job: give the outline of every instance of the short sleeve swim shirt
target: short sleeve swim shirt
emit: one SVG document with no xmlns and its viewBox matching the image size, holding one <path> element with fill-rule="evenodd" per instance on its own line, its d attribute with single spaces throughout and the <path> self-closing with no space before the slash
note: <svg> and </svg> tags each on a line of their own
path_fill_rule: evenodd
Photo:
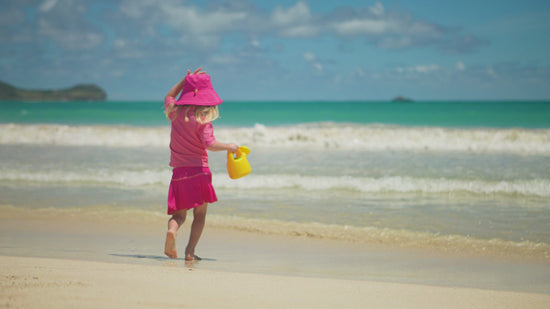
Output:
<svg viewBox="0 0 550 309">
<path fill-rule="evenodd" d="M 192 106 L 188 109 L 183 107 L 175 111 L 171 116 L 171 136 L 170 145 L 171 153 L 170 166 L 175 167 L 208 167 L 208 155 L 206 149 L 217 141 L 215 140 L 213 126 L 210 122 L 203 124 L 196 122 L 195 113 L 196 107 Z M 165 107 L 175 100 L 170 96 L 165 102 Z M 184 114 L 187 111 L 188 122 Z"/>
</svg>

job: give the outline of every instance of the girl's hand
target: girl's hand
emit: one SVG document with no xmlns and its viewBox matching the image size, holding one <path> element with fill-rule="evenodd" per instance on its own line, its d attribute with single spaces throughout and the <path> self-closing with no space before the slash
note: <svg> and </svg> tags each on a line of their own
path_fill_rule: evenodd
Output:
<svg viewBox="0 0 550 309">
<path fill-rule="evenodd" d="M 235 152 L 237 152 L 239 148 L 239 146 L 233 143 L 231 143 L 227 145 L 228 147 L 228 151 Z"/>
<path fill-rule="evenodd" d="M 199 69 L 195 70 L 192 74 L 190 70 L 187 71 L 187 75 L 198 74 L 206 74 L 206 72 L 201 70 L 203 69 L 201 68 L 197 68 Z"/>
<path fill-rule="evenodd" d="M 165 98 L 165 100 L 171 97 L 175 98 L 181 91 L 185 82 L 185 78 L 182 79 L 182 80 L 172 87 L 166 95 Z M 206 74 L 206 72 L 201 70 L 203 69 L 201 68 L 196 69 L 192 74 L 190 70 L 187 71 L 187 75 L 198 74 Z"/>
</svg>

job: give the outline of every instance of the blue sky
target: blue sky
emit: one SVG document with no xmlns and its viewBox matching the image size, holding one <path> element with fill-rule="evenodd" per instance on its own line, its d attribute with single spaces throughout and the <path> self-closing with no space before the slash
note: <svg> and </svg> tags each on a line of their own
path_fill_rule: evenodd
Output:
<svg viewBox="0 0 550 309">
<path fill-rule="evenodd" d="M 0 80 L 25 88 L 63 88 L 79 83 L 95 83 L 107 90 L 110 100 L 160 100 L 173 84 L 180 80 L 187 70 L 201 66 L 211 75 L 216 90 L 224 100 L 388 100 L 400 94 L 419 100 L 449 100 L 550 99 L 550 1 L 471 1 L 402 0 L 398 1 L 298 1 L 294 0 L 264 1 L 86 0 L 0 1 Z"/>
</svg>

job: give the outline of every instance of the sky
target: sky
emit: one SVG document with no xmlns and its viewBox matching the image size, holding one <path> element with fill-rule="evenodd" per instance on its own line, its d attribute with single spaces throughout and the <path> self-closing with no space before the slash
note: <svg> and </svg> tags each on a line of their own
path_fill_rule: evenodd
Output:
<svg viewBox="0 0 550 309">
<path fill-rule="evenodd" d="M 0 0 L 0 80 L 22 88 L 66 88 L 79 83 L 95 83 L 107 91 L 109 100 L 161 100 L 171 87 L 185 76 L 186 71 L 201 67 L 210 74 L 216 91 L 225 100 L 390 100 L 399 95 L 419 100 L 550 100 L 550 1 L 471 0 L 321 1 L 272 0 L 202 1 L 152 0 Z"/>
</svg>

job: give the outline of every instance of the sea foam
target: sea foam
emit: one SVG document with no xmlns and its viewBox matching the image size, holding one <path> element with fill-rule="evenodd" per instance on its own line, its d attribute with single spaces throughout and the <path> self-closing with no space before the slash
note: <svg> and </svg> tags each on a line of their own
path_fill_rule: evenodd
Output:
<svg viewBox="0 0 550 309">
<path fill-rule="evenodd" d="M 530 258 L 545 261 L 550 260 L 550 244 L 543 242 L 521 241 L 509 241 L 496 238 L 490 239 L 485 239 L 453 234 L 444 234 L 424 232 L 401 229 L 382 228 L 369 226 L 361 227 L 347 225 L 325 224 L 313 222 L 309 223 L 259 219 L 230 216 L 210 215 L 209 222 L 211 226 L 263 234 L 269 234 L 339 240 L 361 243 L 383 245 L 406 248 L 422 248 L 455 253 L 513 257 Z"/>
<path fill-rule="evenodd" d="M 223 141 L 237 141 L 252 148 L 275 148 L 334 149 L 376 151 L 454 151 L 480 153 L 506 153 L 526 155 L 550 155 L 550 129 L 491 129 L 487 128 L 465 129 L 430 127 L 410 127 L 379 125 L 340 124 L 330 123 L 313 123 L 290 126 L 267 127 L 258 123 L 253 127 L 216 127 L 215 134 L 217 139 Z M 57 145 L 80 146 L 132 147 L 167 147 L 169 143 L 169 127 L 92 126 L 37 125 L 2 124 L 0 128 L 0 144 L 21 145 Z"/>
<path fill-rule="evenodd" d="M 378 177 L 321 176 L 281 175 L 250 175 L 240 181 L 231 181 L 220 175 L 214 179 L 218 188 L 241 189 L 296 189 L 314 191 L 341 190 L 363 193 L 406 193 L 429 194 L 443 194 L 462 193 L 492 195 L 499 194 L 550 197 L 550 181 L 542 179 L 502 181 L 475 180 L 440 178 L 420 178 L 404 176 L 387 177 Z"/>
<path fill-rule="evenodd" d="M 225 174 L 214 174 L 213 179 L 213 184 L 216 189 L 239 190 L 289 190 L 324 191 L 334 191 L 344 195 L 343 191 L 361 193 L 380 194 L 446 194 L 505 195 L 542 197 L 550 197 L 550 181 L 546 179 L 539 179 L 500 181 L 459 179 L 447 178 L 422 178 L 406 176 L 364 177 L 338 176 L 313 176 L 294 174 L 272 174 L 268 175 L 252 174 L 236 181 L 231 179 Z M 0 181 L 82 185 L 95 185 L 120 186 L 134 188 L 156 186 L 163 188 L 168 186 L 171 176 L 170 169 L 118 170 L 101 169 L 85 171 L 56 170 L 44 171 L 30 171 L 11 169 L 2 169 L 0 173 Z"/>
</svg>

